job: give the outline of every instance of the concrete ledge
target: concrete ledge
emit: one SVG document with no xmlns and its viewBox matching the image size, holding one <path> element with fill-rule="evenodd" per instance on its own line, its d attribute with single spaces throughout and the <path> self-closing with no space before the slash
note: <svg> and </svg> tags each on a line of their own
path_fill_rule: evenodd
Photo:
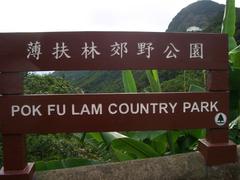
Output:
<svg viewBox="0 0 240 180">
<path fill-rule="evenodd" d="M 115 180 L 113 179 L 122 180 L 145 180 L 152 179 L 150 180 L 161 179 L 219 179 L 217 180 L 226 179 L 240 179 L 240 163 L 229 164 L 218 166 L 208 167 L 206 166 L 203 158 L 199 152 L 193 152 L 181 154 L 141 160 L 128 161 L 117 163 L 109 163 L 100 165 L 86 166 L 81 167 L 64 169 L 47 171 L 41 172 L 37 172 L 35 176 L 37 180 L 97 180 L 101 179 L 108 180 Z M 238 146 L 238 157 L 240 157 L 240 146 Z"/>
</svg>

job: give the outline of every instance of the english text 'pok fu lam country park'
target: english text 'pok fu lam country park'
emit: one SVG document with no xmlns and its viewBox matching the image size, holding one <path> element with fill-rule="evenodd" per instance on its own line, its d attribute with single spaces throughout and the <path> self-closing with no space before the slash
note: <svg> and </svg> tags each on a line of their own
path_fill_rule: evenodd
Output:
<svg viewBox="0 0 240 180">
<path fill-rule="evenodd" d="M 48 116 L 54 115 L 63 116 L 69 114 L 74 116 L 83 115 L 101 115 L 107 113 L 111 115 L 122 114 L 133 114 L 137 115 L 142 114 L 161 114 L 176 113 L 176 110 L 181 111 L 184 113 L 199 112 L 219 112 L 218 101 L 212 101 L 208 102 L 204 101 L 202 102 L 183 102 L 182 104 L 167 102 L 169 103 L 123 103 L 119 104 L 115 103 L 112 103 L 105 107 L 103 104 L 79 104 L 77 105 L 73 104 L 69 105 L 63 104 L 50 104 L 46 106 L 38 105 L 21 105 L 23 106 L 16 105 L 12 105 L 11 110 L 11 116 L 14 117 L 19 114 L 22 116 L 42 116 L 46 111 Z M 43 110 L 46 107 L 47 111 Z"/>
</svg>

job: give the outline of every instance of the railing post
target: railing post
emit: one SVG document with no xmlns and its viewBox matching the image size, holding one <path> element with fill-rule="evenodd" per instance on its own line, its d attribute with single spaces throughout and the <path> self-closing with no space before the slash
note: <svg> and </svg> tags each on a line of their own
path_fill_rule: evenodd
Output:
<svg viewBox="0 0 240 180">
<path fill-rule="evenodd" d="M 0 180 L 31 180 L 33 179 L 34 167 L 34 163 L 27 163 L 26 157 L 26 153 L 25 134 L 7 134 L 2 131 L 3 129 L 4 123 L 4 119 L 0 119 L 0 127 L 2 135 L 3 153 L 3 166 L 1 170 L 0 171 Z M 23 78 L 22 74 L 18 72 L 19 73 L 0 73 L 0 94 L 2 94 L 2 96 L 19 95 L 23 94 Z"/>
<path fill-rule="evenodd" d="M 201 139 L 199 140 L 198 149 L 204 157 L 206 161 L 206 164 L 210 166 L 215 165 L 217 165 L 225 163 L 233 163 L 237 161 L 237 148 L 235 144 L 230 140 L 229 141 L 228 132 L 228 128 L 224 128 L 218 127 L 220 128 L 212 129 L 207 129 L 207 134 L 205 139 Z M 207 83 L 207 87 L 209 92 L 228 92 L 229 90 L 228 75 L 228 71 L 223 71 L 217 70 L 219 71 L 209 71 L 208 74 Z"/>
</svg>

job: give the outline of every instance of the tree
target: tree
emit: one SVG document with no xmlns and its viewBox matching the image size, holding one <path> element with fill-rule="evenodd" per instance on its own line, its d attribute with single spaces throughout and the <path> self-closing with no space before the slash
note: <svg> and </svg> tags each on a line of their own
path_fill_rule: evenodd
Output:
<svg viewBox="0 0 240 180">
<path fill-rule="evenodd" d="M 73 93 L 77 93 L 81 91 L 78 88 L 74 87 L 67 81 L 62 78 L 58 77 L 54 77 L 50 75 L 39 75 L 30 73 L 25 76 L 24 85 L 24 93 L 27 94 L 56 94 Z"/>
</svg>

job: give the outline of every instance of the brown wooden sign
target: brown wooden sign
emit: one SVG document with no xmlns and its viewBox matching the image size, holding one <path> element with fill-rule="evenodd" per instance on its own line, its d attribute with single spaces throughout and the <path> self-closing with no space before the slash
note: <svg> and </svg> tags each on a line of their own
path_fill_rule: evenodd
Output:
<svg viewBox="0 0 240 180">
<path fill-rule="evenodd" d="M 51 32 L 47 33 L 0 33 L 0 57 L 1 61 L 0 66 L 0 72 L 27 71 L 72 70 L 111 70 L 134 69 L 199 69 L 226 70 L 227 66 L 227 39 L 226 35 L 218 34 L 204 34 L 182 33 L 169 33 L 135 32 Z"/>
<path fill-rule="evenodd" d="M 220 93 L 163 93 L 131 94 L 103 94 L 81 95 L 56 95 L 34 96 L 6 96 L 0 98 L 0 102 L 2 122 L 1 128 L 3 133 L 44 133 L 67 132 L 98 131 L 150 130 L 167 129 L 209 128 L 223 128 L 227 127 L 228 104 L 228 92 Z"/>
<path fill-rule="evenodd" d="M 110 131 L 159 130 L 164 129 L 169 130 L 182 129 L 207 128 L 206 138 L 199 140 L 198 149 L 204 157 L 207 165 L 215 165 L 236 162 L 237 158 L 236 145 L 228 140 L 228 124 L 227 120 L 229 104 L 228 91 L 228 72 L 227 36 L 222 34 L 176 33 L 124 32 L 49 32 L 47 33 L 0 33 L 0 95 L 0 129 L 2 134 L 3 146 L 4 167 L 0 171 L 0 180 L 15 179 L 29 180 L 33 178 L 34 168 L 34 163 L 27 164 L 26 157 L 25 134 L 30 133 L 84 132 L 95 131 Z M 124 70 L 127 69 L 177 69 L 181 70 L 190 69 L 208 69 L 207 86 L 208 92 L 196 93 L 167 93 L 109 94 L 42 95 L 23 95 L 23 80 L 21 72 L 30 71 L 71 70 Z"/>
</svg>

